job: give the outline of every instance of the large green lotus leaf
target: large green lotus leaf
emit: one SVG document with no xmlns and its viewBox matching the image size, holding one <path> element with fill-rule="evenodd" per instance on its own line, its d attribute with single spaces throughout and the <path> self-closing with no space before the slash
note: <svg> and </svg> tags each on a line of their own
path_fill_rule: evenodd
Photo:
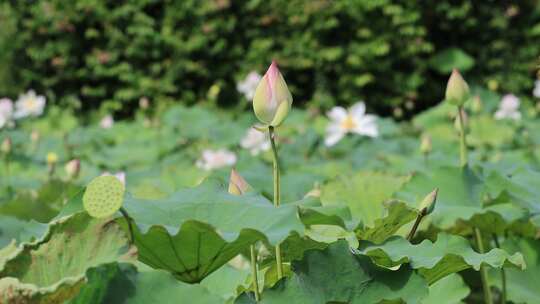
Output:
<svg viewBox="0 0 540 304">
<path fill-rule="evenodd" d="M 415 219 L 418 215 L 418 211 L 410 207 L 405 203 L 400 201 L 389 201 L 386 205 L 386 214 L 384 217 L 376 219 L 372 227 L 364 227 L 357 230 L 356 233 L 359 239 L 370 241 L 376 243 L 381 243 L 398 231 L 401 227 Z"/>
<path fill-rule="evenodd" d="M 482 200 L 483 182 L 476 174 L 469 169 L 463 169 L 455 167 L 442 167 L 433 169 L 429 172 L 423 172 L 415 174 L 412 177 L 395 196 L 400 199 L 412 205 L 410 207 L 417 207 L 427 193 L 430 193 L 435 188 L 439 188 L 436 207 L 430 218 L 435 226 L 444 229 L 452 227 L 458 219 L 468 220 L 475 214 L 485 212 L 482 208 Z"/>
<path fill-rule="evenodd" d="M 14 217 L 0 215 L 0 249 L 8 244 L 13 240 L 20 242 L 30 241 L 32 238 L 36 238 L 42 236 L 45 232 L 47 228 L 47 225 L 32 220 L 30 221 L 26 221 L 20 220 Z"/>
<path fill-rule="evenodd" d="M 128 198 L 123 205 L 133 220 L 135 243 L 139 250 L 139 260 L 155 268 L 170 271 L 177 279 L 188 282 L 198 282 L 249 246 L 259 240 L 267 241 L 272 245 L 282 242 L 294 232 L 304 235 L 305 227 L 299 215 L 303 202 L 284 204 L 277 209 L 264 197 L 250 192 L 241 196 L 231 195 L 223 186 L 213 181 L 208 181 L 197 187 L 183 189 L 166 198 L 151 201 Z M 312 220 L 319 217 L 322 223 L 334 222 L 336 218 L 331 212 L 326 218 L 323 213 L 317 212 L 317 216 L 310 215 L 310 224 L 317 224 Z M 123 226 L 128 232 L 129 226 L 122 219 Z M 311 207 L 313 202 L 304 203 Z M 302 213 L 312 214 L 316 211 Z"/>
<path fill-rule="evenodd" d="M 87 272 L 88 283 L 83 286 L 80 292 L 75 298 L 68 302 L 70 304 L 84 304 L 89 303 L 98 304 L 121 303 L 145 303 L 197 303 L 206 304 L 223 303 L 223 301 L 219 296 L 212 294 L 203 286 L 196 284 L 188 284 L 180 282 L 166 272 L 155 270 L 141 270 L 137 271 L 132 265 L 112 263 L 103 266 L 91 269 Z"/>
<path fill-rule="evenodd" d="M 507 298 L 514 303 L 530 303 L 528 304 L 538 303 L 540 296 L 540 291 L 539 287 L 540 279 L 540 241 L 531 239 L 521 239 L 509 238 L 502 244 L 502 248 L 510 252 L 519 252 L 523 253 L 527 265 L 526 269 L 522 271 L 517 269 L 505 269 L 507 286 Z M 500 289 L 502 285 L 499 271 L 494 270 L 490 273 L 490 277 Z"/>
<path fill-rule="evenodd" d="M 491 196 L 498 197 L 502 192 L 506 192 L 508 196 L 512 199 L 512 202 L 519 206 L 527 209 L 532 214 L 540 214 L 540 172 L 528 169 L 520 169 L 508 174 L 504 174 L 497 171 L 491 171 L 486 180 L 487 189 Z"/>
<path fill-rule="evenodd" d="M 428 290 L 427 284 L 423 278 L 408 268 L 404 267 L 396 271 L 390 271 L 377 267 L 366 257 L 352 255 L 346 242 L 341 241 L 331 245 L 323 251 L 315 250 L 306 252 L 305 259 L 292 263 L 293 276 L 281 281 L 272 288 L 265 290 L 262 294 L 262 303 L 285 303 L 308 304 L 343 303 L 360 303 L 365 304 L 378 303 L 384 300 L 397 300 L 401 299 L 407 303 L 420 303 L 421 299 L 427 296 Z M 238 299 L 237 303 L 256 303 L 248 295 L 244 294 Z"/>
<path fill-rule="evenodd" d="M 426 298 L 421 301 L 422 304 L 462 304 L 464 299 L 468 296 L 471 290 L 465 283 L 461 276 L 457 274 L 452 274 L 443 278 L 429 286 L 429 294 Z"/>
<path fill-rule="evenodd" d="M 353 218 L 357 223 L 359 222 L 366 226 L 372 227 L 377 219 L 384 215 L 384 207 L 383 202 L 391 197 L 394 192 L 399 189 L 404 181 L 403 177 L 377 172 L 364 171 L 349 177 L 341 177 L 326 184 L 321 190 L 321 202 L 325 205 L 345 205 L 350 208 Z"/>
<path fill-rule="evenodd" d="M 20 303 L 60 303 L 76 295 L 85 281 L 86 271 L 90 268 L 117 261 L 134 261 L 137 252 L 134 247 L 129 246 L 127 237 L 117 224 L 108 220 L 94 220 L 84 213 L 79 213 L 52 223 L 46 235 L 38 241 L 30 243 L 23 243 L 5 262 L 0 272 L 0 292 L 4 301 Z"/>
<path fill-rule="evenodd" d="M 466 71 L 472 68 L 475 64 L 475 58 L 472 57 L 463 50 L 459 48 L 451 47 L 438 52 L 433 56 L 429 60 L 429 64 L 431 68 L 444 75 L 450 73 L 453 69 L 457 69 L 461 71 Z"/>
<path fill-rule="evenodd" d="M 439 233 L 437 239 L 434 243 L 429 240 L 425 240 L 417 245 L 412 244 L 407 240 L 399 236 L 392 237 L 380 245 L 372 244 L 368 242 L 362 242 L 357 252 L 366 255 L 372 258 L 374 262 L 381 266 L 392 267 L 405 263 L 409 263 L 413 269 L 419 269 L 421 273 L 431 284 L 442 278 L 450 274 L 469 268 L 473 268 L 478 271 L 482 264 L 497 268 L 512 266 L 521 269 L 525 269 L 525 262 L 522 255 L 518 253 L 511 255 L 505 251 L 497 248 L 483 254 L 478 253 L 472 249 L 467 239 L 460 236 L 451 235 L 444 233 Z"/>
</svg>

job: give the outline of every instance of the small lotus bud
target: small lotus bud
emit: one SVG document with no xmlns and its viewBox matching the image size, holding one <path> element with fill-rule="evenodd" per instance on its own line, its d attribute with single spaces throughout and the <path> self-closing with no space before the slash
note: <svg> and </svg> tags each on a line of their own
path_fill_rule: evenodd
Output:
<svg viewBox="0 0 540 304">
<path fill-rule="evenodd" d="M 239 175 L 237 171 L 233 169 L 232 168 L 230 176 L 228 192 L 231 194 L 236 195 L 240 195 L 244 194 L 249 191 L 251 187 L 243 177 Z"/>
<path fill-rule="evenodd" d="M 78 176 L 80 172 L 80 169 L 81 165 L 80 160 L 76 159 L 74 159 L 66 163 L 66 164 L 64 168 L 69 179 L 76 179 Z"/>
<path fill-rule="evenodd" d="M 478 113 L 482 110 L 483 106 L 482 102 L 479 96 L 475 96 L 473 100 L 472 101 L 472 105 L 471 109 L 473 112 L 474 113 Z"/>
<path fill-rule="evenodd" d="M 446 101 L 454 105 L 458 106 L 462 106 L 470 97 L 469 87 L 458 71 L 454 69 L 448 81 L 445 96 Z"/>
<path fill-rule="evenodd" d="M 34 130 L 31 132 L 30 139 L 31 137 L 31 142 L 35 144 L 36 143 L 39 141 L 40 137 L 40 133 L 38 131 Z"/>
<path fill-rule="evenodd" d="M 402 108 L 398 107 L 396 108 L 394 108 L 393 112 L 393 116 L 398 119 L 403 117 L 403 112 Z"/>
<path fill-rule="evenodd" d="M 266 73 L 259 83 L 256 89 L 253 101 L 253 107 L 256 117 L 265 125 L 276 127 L 280 125 L 286 117 L 292 105 L 292 96 L 282 75 L 279 70 L 275 61 L 273 61 Z"/>
<path fill-rule="evenodd" d="M 435 207 L 438 194 L 438 188 L 435 188 L 432 192 L 427 195 L 422 201 L 419 206 L 419 209 L 423 216 L 428 215 L 432 213 Z"/>
<path fill-rule="evenodd" d="M 12 141 L 10 137 L 6 137 L 2 142 L 2 143 L 0 147 L 0 152 L 1 152 L 6 155 L 10 154 L 12 150 Z"/>
<path fill-rule="evenodd" d="M 432 144 L 431 137 L 427 134 L 426 134 L 422 136 L 421 140 L 420 149 L 421 153 L 425 155 L 429 154 L 432 150 Z"/>
<path fill-rule="evenodd" d="M 139 100 L 139 107 L 144 110 L 148 109 L 150 104 L 150 102 L 148 98 L 143 96 Z"/>
</svg>

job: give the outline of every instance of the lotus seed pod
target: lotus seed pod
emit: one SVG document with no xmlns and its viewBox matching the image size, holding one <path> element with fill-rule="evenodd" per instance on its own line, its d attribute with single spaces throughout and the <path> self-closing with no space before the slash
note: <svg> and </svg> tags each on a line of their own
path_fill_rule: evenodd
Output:
<svg viewBox="0 0 540 304">
<path fill-rule="evenodd" d="M 238 174 L 238 172 L 234 169 L 231 170 L 231 171 L 229 183 L 228 192 L 235 195 L 240 195 L 244 194 L 249 191 L 251 187 L 243 177 Z"/>
<path fill-rule="evenodd" d="M 463 78 L 459 72 L 455 69 L 454 69 L 448 81 L 446 89 L 445 97 L 446 101 L 454 105 L 458 106 L 462 106 L 470 97 L 470 93 L 468 85 Z"/>
<path fill-rule="evenodd" d="M 117 177 L 109 175 L 106 175 L 95 178 L 90 183 L 87 187 L 83 196 L 83 207 L 92 217 L 99 218 L 105 218 L 111 216 L 120 209 L 123 203 L 125 188 L 122 182 Z"/>
<path fill-rule="evenodd" d="M 276 127 L 280 125 L 286 117 L 289 112 L 292 105 L 292 96 L 282 75 L 279 70 L 275 61 L 273 61 L 269 68 L 259 83 L 254 94 L 253 105 L 254 112 L 257 117 L 264 125 Z"/>
<path fill-rule="evenodd" d="M 419 206 L 420 211 L 424 216 L 432 213 L 435 207 L 438 194 L 438 188 L 435 188 L 432 192 L 427 195 L 422 201 Z"/>
</svg>

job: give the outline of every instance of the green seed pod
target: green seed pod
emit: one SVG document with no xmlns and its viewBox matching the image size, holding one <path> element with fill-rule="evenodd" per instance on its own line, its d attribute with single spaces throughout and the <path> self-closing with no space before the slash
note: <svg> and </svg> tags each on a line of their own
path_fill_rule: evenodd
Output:
<svg viewBox="0 0 540 304">
<path fill-rule="evenodd" d="M 122 182 L 117 177 L 108 175 L 104 175 L 96 178 L 90 182 L 90 183 L 87 187 L 83 196 L 83 204 L 84 208 L 92 217 L 99 218 L 105 218 L 111 216 L 120 209 L 123 203 L 125 188 Z"/>
</svg>

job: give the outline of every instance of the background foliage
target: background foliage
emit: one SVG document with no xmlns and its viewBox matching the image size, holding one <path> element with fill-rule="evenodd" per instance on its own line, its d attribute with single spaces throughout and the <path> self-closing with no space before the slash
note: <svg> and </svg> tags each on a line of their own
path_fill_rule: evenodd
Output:
<svg viewBox="0 0 540 304">
<path fill-rule="evenodd" d="M 0 6 L 0 95 L 14 96 L 30 87 L 45 93 L 50 101 L 83 109 L 95 108 L 102 104 L 109 110 L 131 113 L 140 97 L 146 96 L 153 100 L 179 100 L 190 105 L 208 99 L 221 105 L 235 105 L 241 97 L 236 90 L 236 83 L 253 69 L 262 73 L 273 57 L 280 63 L 298 105 L 310 100 L 310 105 L 328 107 L 336 103 L 349 104 L 361 99 L 380 114 L 388 114 L 392 107 L 398 105 L 411 112 L 436 103 L 442 98 L 444 80 L 452 67 L 457 67 L 464 71 L 469 82 L 487 85 L 500 92 L 529 93 L 533 85 L 534 65 L 540 50 L 540 7 L 537 0 L 524 0 L 513 3 L 497 1 L 404 1 L 252 0 L 247 1 L 213 0 L 158 1 L 150 0 L 122 1 L 81 0 L 73 1 L 49 0 L 45 1 L 4 1 Z"/>
</svg>

